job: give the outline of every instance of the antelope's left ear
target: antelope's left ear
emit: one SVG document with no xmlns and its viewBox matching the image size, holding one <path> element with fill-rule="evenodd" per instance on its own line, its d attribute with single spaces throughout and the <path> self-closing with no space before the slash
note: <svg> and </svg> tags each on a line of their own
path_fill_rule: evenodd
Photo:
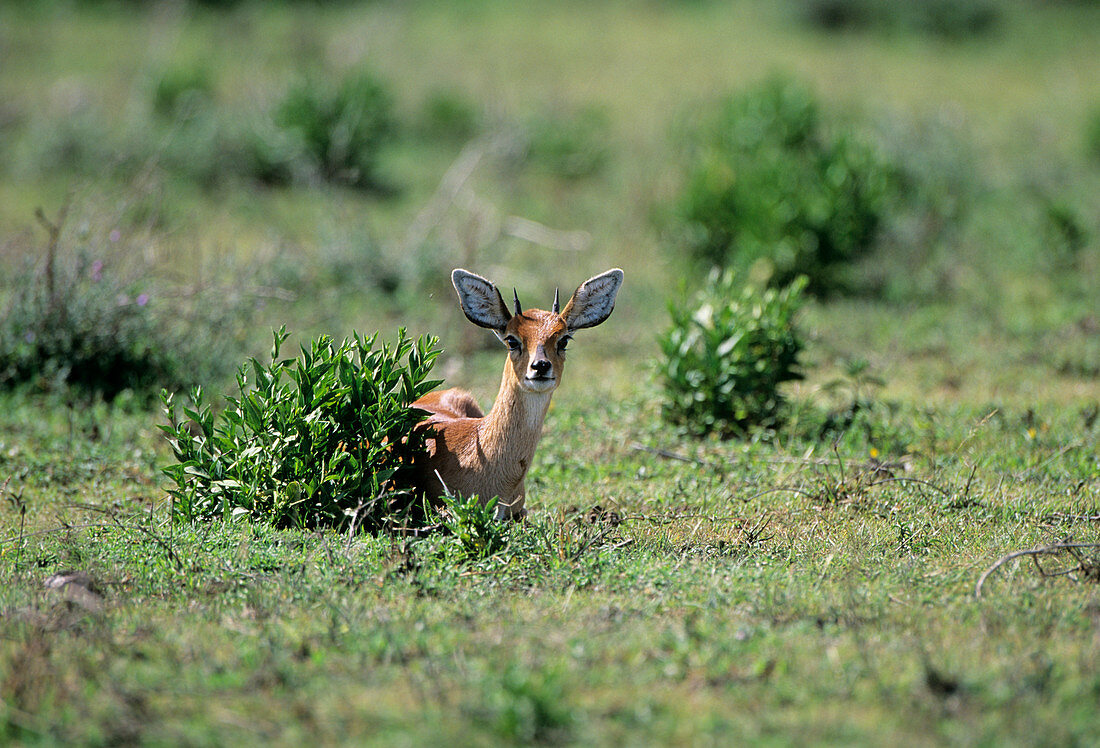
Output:
<svg viewBox="0 0 1100 748">
<path fill-rule="evenodd" d="M 573 330 L 592 327 L 604 322 L 612 313 L 617 293 L 622 283 L 624 276 L 622 269 L 614 268 L 587 280 L 574 292 L 561 315 L 568 329 Z"/>
<path fill-rule="evenodd" d="M 452 283 L 458 295 L 461 308 L 468 319 L 476 325 L 495 331 L 499 334 L 503 332 L 511 317 L 497 287 L 487 279 L 458 267 L 452 271 Z"/>
</svg>

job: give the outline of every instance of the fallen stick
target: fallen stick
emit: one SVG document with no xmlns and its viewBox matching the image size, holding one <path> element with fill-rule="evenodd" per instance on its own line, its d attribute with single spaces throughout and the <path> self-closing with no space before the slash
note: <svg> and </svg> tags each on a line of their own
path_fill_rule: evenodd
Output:
<svg viewBox="0 0 1100 748">
<path fill-rule="evenodd" d="M 1100 548 L 1100 543 L 1057 543 L 1037 548 L 1015 551 L 1000 558 L 980 576 L 975 589 L 975 598 L 980 600 L 985 581 L 995 570 L 1012 560 L 1022 557 L 1030 557 L 1035 558 L 1042 555 L 1054 555 L 1064 550 L 1083 549 L 1093 549 Z M 1040 567 L 1040 572 L 1047 576 L 1054 576 L 1045 574 Z"/>
</svg>

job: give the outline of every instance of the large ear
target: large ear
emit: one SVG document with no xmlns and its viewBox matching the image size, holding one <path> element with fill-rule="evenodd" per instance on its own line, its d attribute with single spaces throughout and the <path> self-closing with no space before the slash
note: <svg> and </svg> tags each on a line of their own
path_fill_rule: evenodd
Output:
<svg viewBox="0 0 1100 748">
<path fill-rule="evenodd" d="M 593 327 L 605 321 L 613 311 L 617 293 L 622 283 L 624 275 L 621 269 L 615 268 L 587 280 L 574 292 L 561 315 L 569 330 Z"/>
<path fill-rule="evenodd" d="M 467 318 L 476 325 L 502 333 L 511 317 L 497 288 L 487 279 L 462 269 L 455 269 L 452 273 L 452 282 L 458 295 L 461 307 Z"/>
</svg>

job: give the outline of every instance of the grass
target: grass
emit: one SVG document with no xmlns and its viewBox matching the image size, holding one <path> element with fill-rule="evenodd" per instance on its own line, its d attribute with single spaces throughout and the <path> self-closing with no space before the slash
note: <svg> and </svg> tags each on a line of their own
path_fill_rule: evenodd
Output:
<svg viewBox="0 0 1100 748">
<path fill-rule="evenodd" d="M 1086 582 L 1043 578 L 1023 563 L 991 578 L 982 601 L 973 599 L 976 577 L 1001 554 L 1067 537 L 1095 541 L 1095 523 L 1066 516 L 1096 511 L 1095 450 L 1077 442 L 1082 424 L 1043 419 L 1032 437 L 1023 414 L 986 418 L 967 412 L 938 412 L 908 471 L 870 476 L 860 453 L 806 455 L 802 447 L 678 441 L 655 430 L 642 402 L 601 407 L 584 397 L 585 410 L 555 410 L 533 483 L 543 509 L 529 526 L 512 529 L 508 552 L 467 568 L 445 564 L 445 538 L 420 541 L 288 531 L 248 524 L 166 525 L 148 458 L 132 454 L 117 431 L 101 449 L 82 446 L 71 468 L 23 481 L 28 514 L 23 543 L 5 542 L 2 560 L 15 583 L 3 591 L 6 720 L 10 734 L 22 740 L 217 742 L 233 740 L 293 742 L 308 734 L 329 741 L 551 741 L 864 740 L 1014 742 L 1029 734 L 1070 741 L 1096 738 L 1088 696 L 1095 687 L 1095 588 Z M 72 567 L 90 573 L 98 594 L 91 605 L 42 588 L 45 575 Z M 6 463 L 58 464 L 71 436 L 39 433 L 34 455 Z M 623 436 L 703 463 L 658 459 Z M 615 510 L 617 518 L 589 512 L 590 501 Z"/>
<path fill-rule="evenodd" d="M 406 538 L 274 529 L 256 522 L 173 524 L 160 468 L 170 457 L 155 410 L 124 396 L 112 403 L 22 392 L 0 394 L 0 664 L 0 741 L 18 744 L 441 743 L 707 744 L 716 743 L 1090 744 L 1100 739 L 1096 721 L 1098 596 L 1095 553 L 1009 562 L 992 573 L 976 599 L 977 579 L 1006 553 L 1066 541 L 1100 543 L 1096 342 L 1098 173 L 1081 154 L 1084 119 L 1100 100 L 1098 10 L 1085 4 L 1010 3 L 1006 23 L 992 38 L 954 43 L 856 33 L 833 37 L 796 26 L 778 4 L 760 3 L 485 3 L 247 4 L 225 16 L 177 4 L 174 11 L 0 9 L 0 108 L 16 117 L 0 134 L 0 248 L 5 262 L 24 259 L 44 244 L 32 211 L 52 214 L 71 195 L 66 241 L 119 228 L 143 262 L 180 281 L 237 266 L 261 299 L 247 343 L 259 354 L 282 323 L 306 336 L 396 329 L 439 335 L 450 351 L 437 370 L 487 403 L 498 386 L 502 355 L 468 330 L 445 279 L 456 264 L 518 287 L 525 304 L 546 307 L 554 291 L 614 265 L 627 270 L 618 310 L 605 326 L 578 336 L 527 485 L 532 521 L 510 529 L 506 549 L 484 560 L 463 560 L 453 537 Z M 806 379 L 786 391 L 796 411 L 783 429 L 744 440 L 686 439 L 662 423 L 652 364 L 668 297 L 686 278 L 661 226 L 661 207 L 679 188 L 678 147 L 696 109 L 779 68 L 809 83 L 833 113 L 872 131 L 884 121 L 953 122 L 965 142 L 970 209 L 958 229 L 916 258 L 888 246 L 875 263 L 915 269 L 898 295 L 816 301 L 804 313 Z M 595 108 L 609 125 L 608 158 L 594 174 L 566 179 L 509 152 L 484 159 L 469 184 L 496 211 L 591 234 L 589 249 L 569 256 L 505 236 L 465 250 L 461 237 L 477 214 L 452 207 L 421 247 L 401 244 L 462 145 L 406 137 L 383 160 L 400 189 L 387 199 L 321 184 L 262 189 L 243 180 L 208 189 L 160 168 L 41 169 L 36 155 L 58 120 L 80 113 L 115 141 L 158 134 L 149 112 L 152 71 L 199 62 L 211 71 L 215 102 L 232 122 L 262 114 L 302 72 L 340 74 L 366 64 L 392 83 L 405 124 L 438 91 L 458 91 L 502 131 Z M 1051 255 L 1037 193 L 1066 200 L 1090 236 L 1074 257 Z M 859 359 L 882 385 L 846 374 Z M 56 589 L 46 581 L 69 571 L 86 576 Z M 398 279 L 389 291 L 373 281 L 383 271 Z"/>
</svg>

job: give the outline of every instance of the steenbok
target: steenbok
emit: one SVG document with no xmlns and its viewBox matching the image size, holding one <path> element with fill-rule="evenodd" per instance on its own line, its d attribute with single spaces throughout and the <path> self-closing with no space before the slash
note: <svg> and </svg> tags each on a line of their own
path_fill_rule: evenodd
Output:
<svg viewBox="0 0 1100 748">
<path fill-rule="evenodd" d="M 479 497 L 483 504 L 495 500 L 497 519 L 522 519 L 526 516 L 524 480 L 533 457 L 553 393 L 561 381 L 567 344 L 577 330 L 598 325 L 611 315 L 624 273 L 619 269 L 611 269 L 582 283 L 561 310 L 556 291 L 552 311 L 523 310 L 514 292 L 514 311 L 510 312 L 496 286 L 488 280 L 462 269 L 455 269 L 451 276 L 462 310 L 470 321 L 493 332 L 509 350 L 499 391 L 491 410 L 485 415 L 469 392 L 457 388 L 430 393 L 413 404 L 430 414 L 422 424 L 428 431 L 428 457 L 419 470 L 418 488 L 433 500 L 447 493 Z"/>
</svg>

